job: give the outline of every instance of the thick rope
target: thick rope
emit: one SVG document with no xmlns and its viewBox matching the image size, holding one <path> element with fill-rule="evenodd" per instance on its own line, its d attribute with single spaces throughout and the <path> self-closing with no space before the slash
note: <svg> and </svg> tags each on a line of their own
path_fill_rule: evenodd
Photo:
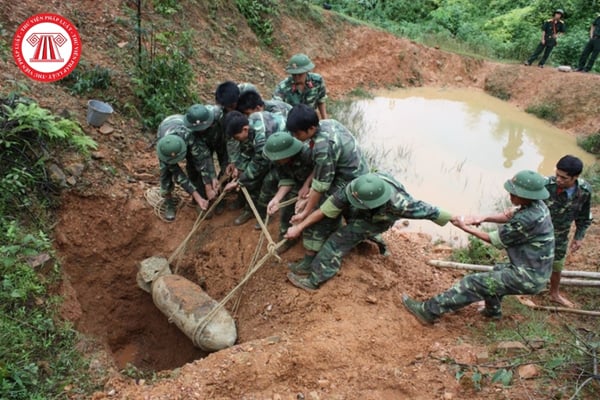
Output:
<svg viewBox="0 0 600 400">
<path fill-rule="evenodd" d="M 164 217 L 165 207 L 165 199 L 160 193 L 160 187 L 150 187 L 145 191 L 144 196 L 149 205 L 153 208 L 154 214 L 160 219 L 165 222 L 172 222 L 174 221 L 169 221 Z M 182 198 L 182 194 L 183 194 L 181 190 L 175 189 L 173 196 L 173 198 L 177 203 L 177 211 L 183 206 L 184 202 Z"/>
<path fill-rule="evenodd" d="M 248 191 L 244 186 L 240 186 L 241 190 L 245 197 L 260 227 L 268 242 L 268 249 L 271 248 L 272 249 L 275 244 L 271 236 L 256 207 Z M 275 254 L 279 261 L 279 256 Z"/>
</svg>

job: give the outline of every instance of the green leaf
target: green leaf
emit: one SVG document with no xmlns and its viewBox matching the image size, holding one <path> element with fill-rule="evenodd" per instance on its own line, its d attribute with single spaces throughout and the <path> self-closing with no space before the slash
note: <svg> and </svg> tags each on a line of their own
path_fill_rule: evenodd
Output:
<svg viewBox="0 0 600 400">
<path fill-rule="evenodd" d="M 492 383 L 501 383 L 505 386 L 510 386 L 511 382 L 512 382 L 513 374 L 511 370 L 504 369 L 500 369 L 493 374 L 492 379 L 491 378 Z"/>
</svg>

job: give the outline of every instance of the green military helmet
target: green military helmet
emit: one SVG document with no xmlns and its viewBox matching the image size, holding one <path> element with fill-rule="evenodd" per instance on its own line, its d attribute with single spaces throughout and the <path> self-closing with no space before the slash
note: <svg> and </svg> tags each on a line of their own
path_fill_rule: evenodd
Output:
<svg viewBox="0 0 600 400">
<path fill-rule="evenodd" d="M 538 173 L 530 170 L 524 170 L 519 172 L 512 178 L 506 181 L 503 187 L 510 193 L 521 198 L 533 200 L 543 200 L 549 198 L 549 193 L 545 187 L 546 179 Z"/>
<path fill-rule="evenodd" d="M 239 83 L 238 86 L 240 93 L 241 94 L 242 94 L 249 91 L 253 91 L 260 94 L 258 89 L 254 84 L 247 82 L 242 82 L 244 83 Z"/>
<path fill-rule="evenodd" d="M 392 193 L 391 186 L 380 177 L 373 173 L 368 173 L 352 180 L 346 187 L 346 194 L 348 199 L 352 206 L 361 209 L 374 209 L 386 203 L 390 198 Z"/>
<path fill-rule="evenodd" d="M 175 134 L 170 134 L 160 139 L 157 144 L 157 153 L 160 160 L 168 164 L 175 164 L 184 159 L 186 155 L 187 149 L 185 141 L 179 136 Z"/>
<path fill-rule="evenodd" d="M 289 132 L 284 131 L 280 131 L 272 134 L 267 140 L 263 149 L 265 156 L 272 161 L 276 161 L 291 157 L 300 152 L 303 146 L 302 142 L 292 136 Z"/>
<path fill-rule="evenodd" d="M 306 54 L 299 53 L 292 56 L 289 61 L 285 69 L 286 72 L 290 74 L 300 74 L 308 72 L 312 70 L 315 66 L 314 64 Z"/>
<path fill-rule="evenodd" d="M 208 128 L 213 124 L 214 120 L 214 111 L 212 107 L 205 106 L 201 104 L 193 104 L 188 110 L 185 116 L 184 121 L 185 126 L 189 129 L 194 132 L 206 130 Z"/>
<path fill-rule="evenodd" d="M 559 8 L 560 9 L 556 9 L 554 12 L 554 14 L 558 13 L 561 14 L 561 17 L 564 17 L 565 13 L 564 14 L 564 10 Z"/>
</svg>

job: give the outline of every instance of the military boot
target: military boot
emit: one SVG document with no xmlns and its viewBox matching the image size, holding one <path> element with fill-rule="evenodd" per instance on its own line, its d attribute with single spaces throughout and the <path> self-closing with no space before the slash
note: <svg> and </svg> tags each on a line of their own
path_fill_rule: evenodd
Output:
<svg viewBox="0 0 600 400">
<path fill-rule="evenodd" d="M 495 320 L 500 320 L 502 317 L 502 312 L 499 310 L 492 309 L 488 308 L 484 308 L 478 311 L 483 316 L 490 319 Z"/>
<path fill-rule="evenodd" d="M 174 198 L 170 197 L 165 199 L 164 204 L 165 209 L 164 210 L 164 218 L 168 221 L 172 221 L 175 219 L 176 215 L 176 201 Z"/>
<path fill-rule="evenodd" d="M 318 285 L 315 284 L 311 282 L 309 277 L 301 277 L 291 272 L 287 274 L 287 276 L 288 280 L 295 286 L 302 289 L 306 290 L 310 292 L 314 291 L 318 289 Z"/>
<path fill-rule="evenodd" d="M 288 267 L 293 273 L 298 274 L 308 274 L 312 271 L 311 264 L 315 257 L 314 255 L 305 255 L 304 258 L 294 263 L 288 263 Z"/>
<path fill-rule="evenodd" d="M 248 221 L 253 218 L 254 215 L 253 215 L 252 211 L 248 209 L 244 209 L 240 215 L 234 220 L 234 225 L 236 225 L 236 226 L 245 224 Z"/>
<path fill-rule="evenodd" d="M 437 318 L 431 313 L 425 309 L 425 303 L 417 301 L 411 298 L 407 295 L 403 293 L 402 301 L 406 309 L 412 314 L 421 322 L 428 325 L 432 325 Z"/>
<path fill-rule="evenodd" d="M 277 250 L 277 254 L 280 255 L 286 252 L 298 243 L 298 239 L 287 239 Z M 279 241 L 283 240 L 283 237 L 280 236 Z"/>
</svg>

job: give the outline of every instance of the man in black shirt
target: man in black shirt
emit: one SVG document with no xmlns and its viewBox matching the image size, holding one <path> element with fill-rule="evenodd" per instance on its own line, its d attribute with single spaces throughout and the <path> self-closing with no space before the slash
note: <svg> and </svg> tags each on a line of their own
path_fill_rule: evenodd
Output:
<svg viewBox="0 0 600 400">
<path fill-rule="evenodd" d="M 529 66 L 543 53 L 543 55 L 538 64 L 541 69 L 544 65 L 551 52 L 556 45 L 558 36 L 565 32 L 565 23 L 561 20 L 565 12 L 561 9 L 557 9 L 554 13 L 553 18 L 549 19 L 542 24 L 542 38 L 534 52 L 527 60 L 524 64 Z"/>
<path fill-rule="evenodd" d="M 580 57 L 578 67 L 575 71 L 585 72 L 589 72 L 592 68 L 600 52 L 600 14 L 594 21 L 591 26 L 589 35 L 590 39 L 586 45 Z"/>
</svg>

